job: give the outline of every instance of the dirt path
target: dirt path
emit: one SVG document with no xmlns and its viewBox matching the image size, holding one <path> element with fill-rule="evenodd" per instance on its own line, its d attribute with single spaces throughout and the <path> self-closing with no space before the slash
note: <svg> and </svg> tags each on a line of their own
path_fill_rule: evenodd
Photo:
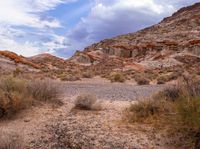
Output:
<svg viewBox="0 0 200 149">
<path fill-rule="evenodd" d="M 23 138 L 25 149 L 114 149 L 132 149 L 153 148 L 157 149 L 166 148 L 159 136 L 156 135 L 155 131 L 147 126 L 133 126 L 122 123 L 122 111 L 130 105 L 130 101 L 126 101 L 135 99 L 149 95 L 161 89 L 159 86 L 135 86 L 119 84 L 100 84 L 68 83 L 63 85 L 66 96 L 64 99 L 64 105 L 58 108 L 53 108 L 48 105 L 43 105 L 31 108 L 21 112 L 13 120 L 4 120 L 0 122 L 0 128 L 5 134 L 11 131 Z M 97 95 L 102 102 L 103 109 L 100 111 L 88 111 L 72 110 L 75 97 L 82 92 L 91 92 Z M 135 94 L 136 91 L 139 94 Z"/>
</svg>

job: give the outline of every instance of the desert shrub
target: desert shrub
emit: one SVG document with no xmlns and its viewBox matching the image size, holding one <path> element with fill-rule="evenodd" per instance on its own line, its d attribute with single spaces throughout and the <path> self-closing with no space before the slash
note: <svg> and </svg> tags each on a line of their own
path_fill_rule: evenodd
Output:
<svg viewBox="0 0 200 149">
<path fill-rule="evenodd" d="M 0 117 L 1 117 L 4 115 L 11 115 L 31 104 L 32 99 L 27 89 L 27 82 L 24 80 L 12 77 L 7 77 L 5 78 L 0 80 Z"/>
<path fill-rule="evenodd" d="M 154 115 L 157 113 L 158 113 L 159 107 L 153 103 L 154 102 L 149 100 L 147 101 L 141 101 L 135 104 L 132 104 L 128 110 L 129 110 L 128 116 L 127 118 L 129 119 L 126 119 L 130 122 L 133 122 L 142 121 L 146 118 Z"/>
<path fill-rule="evenodd" d="M 166 82 L 162 79 L 158 79 L 157 82 L 157 84 L 165 84 Z"/>
<path fill-rule="evenodd" d="M 165 83 L 170 81 L 175 80 L 180 76 L 180 73 L 178 72 L 174 72 L 168 75 L 162 75 L 157 78 L 157 84 L 165 84 Z"/>
<path fill-rule="evenodd" d="M 80 77 L 76 75 L 68 74 L 63 74 L 58 77 L 62 80 L 60 81 L 75 81 L 80 80 Z"/>
<path fill-rule="evenodd" d="M 159 76 L 157 79 L 157 84 L 166 84 L 164 83 L 168 82 L 166 76 Z"/>
<path fill-rule="evenodd" d="M 150 82 L 150 80 L 146 78 L 142 77 L 136 77 L 135 80 L 138 84 L 139 85 L 148 85 Z"/>
<path fill-rule="evenodd" d="M 114 72 L 116 73 L 111 73 L 109 77 L 109 80 L 112 82 L 121 82 L 121 83 L 125 82 L 125 77 L 122 73 L 118 73 Z"/>
<path fill-rule="evenodd" d="M 22 70 L 18 68 L 16 68 L 13 72 L 13 76 L 15 77 L 19 76 L 22 72 Z"/>
<path fill-rule="evenodd" d="M 182 127 L 189 127 L 189 129 L 200 129 L 200 125 L 199 127 L 200 121 L 200 98 L 194 98 L 194 97 L 189 99 L 186 97 L 182 97 L 174 104 L 176 104 L 177 116 L 177 122 L 179 125 L 182 124 Z"/>
<path fill-rule="evenodd" d="M 41 69 L 43 73 L 49 73 L 50 72 L 49 68 L 45 67 Z"/>
<path fill-rule="evenodd" d="M 21 110 L 30 106 L 33 102 L 37 100 L 39 101 L 43 101 L 51 103 L 58 105 L 62 104 L 61 100 L 60 99 L 61 91 L 58 85 L 54 82 L 50 80 L 42 80 L 28 81 L 21 79 L 9 76 L 0 80 L 0 118 L 4 116 L 10 117 L 11 116 Z"/>
<path fill-rule="evenodd" d="M 40 101 L 48 102 L 58 104 L 62 103 L 60 98 L 61 96 L 61 90 L 58 84 L 53 81 L 49 79 L 44 79 L 46 80 L 38 80 L 30 81 L 28 85 L 28 90 L 31 95 L 32 95 L 33 99 Z"/>
<path fill-rule="evenodd" d="M 154 124 L 159 122 L 159 125 L 161 125 L 161 128 L 166 127 L 169 129 L 168 133 L 173 132 L 179 132 L 188 141 L 179 143 L 186 143 L 191 142 L 189 147 L 194 146 L 198 146 L 199 141 L 200 137 L 196 137 L 200 132 L 200 81 L 192 78 L 183 78 L 177 86 L 167 88 L 163 91 L 153 96 L 150 100 L 140 101 L 136 104 L 131 105 L 129 109 L 125 113 L 125 118 L 130 122 L 146 122 Z"/>
<path fill-rule="evenodd" d="M 93 77 L 93 73 L 89 71 L 87 71 L 83 73 L 82 76 L 84 78 L 92 78 Z"/>
<path fill-rule="evenodd" d="M 136 82 L 144 79 L 149 81 L 149 82 L 157 78 L 158 74 L 156 71 L 148 70 L 143 71 L 145 72 L 137 72 L 132 75 L 132 78 L 134 78 Z"/>
<path fill-rule="evenodd" d="M 23 147 L 23 141 L 21 137 L 17 134 L 13 132 L 6 130 L 0 130 L 0 149 L 22 149 Z"/>
<path fill-rule="evenodd" d="M 101 109 L 101 105 L 100 104 L 97 100 L 96 96 L 91 94 L 82 94 L 78 96 L 75 102 L 75 108 L 86 110 L 99 110 Z"/>
<path fill-rule="evenodd" d="M 167 87 L 161 94 L 160 92 L 161 96 L 159 97 L 163 98 L 162 97 L 166 99 L 167 100 L 174 101 L 180 97 L 181 95 L 181 89 L 179 87 L 175 86 L 171 87 Z"/>
<path fill-rule="evenodd" d="M 183 94 L 187 94 L 185 96 L 200 97 L 200 81 L 199 79 L 192 76 L 184 76 L 182 81 L 181 79 L 181 82 L 183 82 L 182 89 Z"/>
</svg>

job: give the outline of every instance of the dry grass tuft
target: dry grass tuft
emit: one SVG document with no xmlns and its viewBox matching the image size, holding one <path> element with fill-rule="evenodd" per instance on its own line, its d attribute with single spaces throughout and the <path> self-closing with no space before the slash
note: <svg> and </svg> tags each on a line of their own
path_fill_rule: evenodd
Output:
<svg viewBox="0 0 200 149">
<path fill-rule="evenodd" d="M 83 73 L 82 76 L 84 78 L 91 78 L 95 75 L 90 71 L 87 71 Z"/>
<path fill-rule="evenodd" d="M 59 104 L 63 103 L 61 101 L 61 89 L 58 84 L 53 81 L 49 79 L 44 79 L 46 80 L 36 80 L 29 82 L 28 86 L 28 90 L 29 92 L 35 100 L 47 102 L 48 103 Z"/>
<path fill-rule="evenodd" d="M 22 149 L 23 147 L 23 141 L 21 137 L 15 133 L 13 132 L 0 130 L 0 149 Z"/>
<path fill-rule="evenodd" d="M 0 117 L 1 117 L 5 115 L 10 116 L 15 113 L 22 109 L 31 104 L 32 100 L 31 96 L 28 92 L 27 87 L 27 82 L 24 80 L 12 77 L 7 77 L 0 80 Z"/>
<path fill-rule="evenodd" d="M 67 74 L 63 73 L 65 74 L 62 74 L 58 77 L 62 80 L 60 81 L 76 81 L 80 80 L 80 77 L 77 75 Z"/>
<path fill-rule="evenodd" d="M 28 81 L 21 79 L 9 76 L 10 77 L 2 78 L 0 80 L 0 118 L 4 116 L 10 117 L 17 113 L 19 111 L 32 105 L 33 102 L 37 100 L 40 101 L 51 103 L 55 105 L 61 105 L 62 103 L 60 97 L 61 93 L 58 85 L 54 82 L 50 80 L 42 80 Z"/>
<path fill-rule="evenodd" d="M 98 101 L 95 95 L 89 94 L 82 94 L 78 96 L 75 102 L 75 108 L 79 109 L 88 110 L 99 110 L 101 109 L 101 105 Z"/>
<path fill-rule="evenodd" d="M 177 86 L 171 87 L 166 89 L 148 100 L 144 100 L 140 101 L 136 104 L 131 105 L 129 109 L 125 113 L 125 117 L 127 121 L 132 123 L 137 122 L 147 122 L 157 126 L 158 122 L 162 129 L 164 127 L 170 128 L 169 129 L 168 133 L 173 132 L 180 132 L 183 137 L 187 138 L 187 142 L 179 142 L 182 143 L 186 143 L 190 142 L 189 147 L 193 147 L 198 145 L 200 138 L 199 133 L 200 135 L 200 81 L 193 78 L 184 77 Z"/>
<path fill-rule="evenodd" d="M 175 80 L 182 75 L 181 74 L 180 72 L 174 72 L 168 75 L 162 75 L 157 78 L 157 84 L 165 84 L 165 83 L 170 81 Z"/>
<path fill-rule="evenodd" d="M 115 73 L 111 73 L 109 77 L 109 80 L 112 82 L 121 82 L 121 83 L 125 82 L 125 76 L 121 73 L 113 72 Z"/>
<path fill-rule="evenodd" d="M 150 82 L 150 80 L 146 78 L 142 77 L 136 77 L 135 80 L 136 81 L 138 85 L 148 85 Z"/>
</svg>

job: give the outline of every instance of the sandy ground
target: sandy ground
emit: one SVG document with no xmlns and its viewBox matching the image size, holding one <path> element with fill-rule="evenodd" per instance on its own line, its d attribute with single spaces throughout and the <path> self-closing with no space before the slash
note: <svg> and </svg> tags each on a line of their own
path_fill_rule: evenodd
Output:
<svg viewBox="0 0 200 149">
<path fill-rule="evenodd" d="M 65 86 L 64 91 L 65 89 L 64 105 L 60 107 L 54 108 L 46 104 L 37 106 L 23 111 L 15 116 L 13 119 L 3 120 L 0 123 L 0 133 L 4 133 L 5 135 L 11 132 L 20 136 L 25 149 L 150 149 L 148 148 L 157 149 L 164 149 L 173 148 L 165 141 L 163 141 L 164 136 L 162 136 L 154 129 L 146 125 L 131 125 L 123 122 L 122 118 L 123 112 L 130 104 L 135 102 L 135 99 L 143 98 L 143 94 L 134 94 L 138 91 L 145 94 L 145 96 L 150 95 L 164 87 L 158 86 L 138 86 L 123 84 L 100 83 L 96 82 L 89 83 L 85 82 L 76 82 L 74 83 L 70 83 L 62 84 Z M 73 109 L 74 105 L 73 103 L 77 95 L 84 91 L 95 93 L 101 102 L 103 107 L 101 111 L 86 111 Z M 125 92 L 122 96 L 122 92 Z M 134 98 L 135 95 L 138 98 Z M 133 97 L 132 99 L 128 97 Z"/>
<path fill-rule="evenodd" d="M 69 97 L 73 97 L 83 93 L 90 93 L 96 95 L 98 99 L 102 100 L 113 101 L 133 101 L 138 99 L 145 98 L 151 96 L 153 92 L 154 93 L 158 91 L 163 89 L 166 85 L 144 85 L 140 86 L 128 81 L 125 82 L 127 83 L 111 83 L 107 80 L 96 77 L 97 78 L 89 79 L 84 79 L 80 81 L 63 83 L 63 87 L 65 94 Z"/>
</svg>

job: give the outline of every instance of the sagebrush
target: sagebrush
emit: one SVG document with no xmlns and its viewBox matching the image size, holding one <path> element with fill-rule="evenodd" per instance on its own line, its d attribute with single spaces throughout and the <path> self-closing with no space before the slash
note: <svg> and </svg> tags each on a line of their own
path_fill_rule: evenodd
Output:
<svg viewBox="0 0 200 149">
<path fill-rule="evenodd" d="M 86 110 L 100 110 L 101 108 L 101 106 L 95 95 L 91 94 L 83 94 L 79 95 L 76 99 L 75 104 L 75 108 Z"/>
<path fill-rule="evenodd" d="M 150 99 L 138 101 L 136 104 L 132 104 L 125 112 L 125 118 L 128 122 L 132 123 L 139 122 L 146 123 L 150 123 L 157 127 L 158 125 L 162 128 L 166 127 L 170 129 L 167 133 L 174 132 L 179 132 L 189 141 L 181 142 L 180 143 L 184 144 L 188 143 L 188 147 L 198 146 L 198 143 L 200 143 L 200 128 L 200 80 L 194 78 L 188 77 L 183 77 L 176 86 L 168 87 L 163 91 L 157 94 Z"/>
<path fill-rule="evenodd" d="M 44 101 L 50 103 L 56 104 L 60 104 L 62 103 L 60 98 L 61 96 L 61 91 L 58 85 L 54 82 L 50 80 L 35 80 L 29 81 L 22 79 L 10 76 L 3 78 L 0 79 L 0 117 L 7 116 L 11 116 L 21 110 L 30 106 L 31 106 L 34 101 Z"/>
</svg>

